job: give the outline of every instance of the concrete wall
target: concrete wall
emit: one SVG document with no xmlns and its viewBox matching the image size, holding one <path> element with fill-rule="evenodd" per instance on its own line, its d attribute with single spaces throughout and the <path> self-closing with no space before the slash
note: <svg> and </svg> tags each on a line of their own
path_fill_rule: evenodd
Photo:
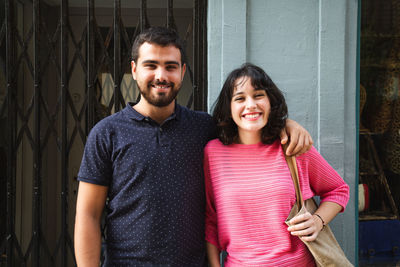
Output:
<svg viewBox="0 0 400 267">
<path fill-rule="evenodd" d="M 339 173 L 351 187 L 351 197 L 345 212 L 337 216 L 331 224 L 336 236 L 349 258 L 354 262 L 356 258 L 356 176 L 356 52 L 357 30 L 357 0 L 240 0 L 208 0 L 208 84 L 209 88 L 208 101 L 210 110 L 228 73 L 246 61 L 256 64 L 264 68 L 278 86 L 285 94 L 289 109 L 289 117 L 297 121 L 310 131 L 318 150 Z"/>
</svg>

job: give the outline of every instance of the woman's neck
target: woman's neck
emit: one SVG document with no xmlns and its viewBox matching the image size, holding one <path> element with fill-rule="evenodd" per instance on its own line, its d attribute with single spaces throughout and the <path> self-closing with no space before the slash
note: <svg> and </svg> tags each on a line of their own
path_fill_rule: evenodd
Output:
<svg viewBox="0 0 400 267">
<path fill-rule="evenodd" d="M 256 144 L 260 142 L 261 142 L 261 132 L 239 132 L 238 135 L 238 143 L 243 144 Z"/>
</svg>

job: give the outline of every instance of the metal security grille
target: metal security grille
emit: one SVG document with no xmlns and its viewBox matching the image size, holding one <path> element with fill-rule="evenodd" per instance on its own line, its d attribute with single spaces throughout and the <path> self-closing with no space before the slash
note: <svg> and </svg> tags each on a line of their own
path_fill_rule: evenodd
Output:
<svg viewBox="0 0 400 267">
<path fill-rule="evenodd" d="M 206 110 L 206 5 L 206 1 L 175 0 L 129 1 L 113 0 L 0 0 L 0 189 L 0 266 L 74 266 L 73 233 L 77 184 L 76 178 L 87 134 L 98 120 L 123 108 L 128 101 L 135 101 L 139 95 L 130 73 L 130 48 L 136 35 L 149 26 L 162 25 L 177 29 L 185 41 L 188 58 L 187 74 L 177 101 L 181 104 L 197 110 Z"/>
</svg>

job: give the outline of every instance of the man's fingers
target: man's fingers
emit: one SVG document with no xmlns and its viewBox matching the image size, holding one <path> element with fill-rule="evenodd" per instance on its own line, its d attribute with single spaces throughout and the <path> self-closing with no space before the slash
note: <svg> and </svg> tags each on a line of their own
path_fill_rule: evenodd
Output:
<svg viewBox="0 0 400 267">
<path fill-rule="evenodd" d="M 289 119 L 287 119 L 286 126 L 284 130 L 280 134 L 282 144 L 289 143 L 286 151 L 286 155 L 290 156 L 294 155 L 297 156 L 301 154 L 306 152 L 311 149 L 313 142 L 310 134 L 300 125 L 296 122 Z"/>
<path fill-rule="evenodd" d="M 311 137 L 312 136 L 305 137 L 304 145 L 300 152 L 297 154 L 295 155 L 297 156 L 302 154 L 306 152 L 311 149 L 312 145 L 313 145 L 313 141 Z"/>
<path fill-rule="evenodd" d="M 289 146 L 287 150 L 290 154 L 288 155 L 295 155 L 299 154 L 299 153 L 304 147 L 304 135 L 300 135 L 299 134 L 298 139 L 294 140 L 291 139 Z"/>
<path fill-rule="evenodd" d="M 314 143 L 312 138 L 310 134 L 308 137 L 309 148 L 310 146 L 310 149 L 313 144 Z"/>
<path fill-rule="evenodd" d="M 288 136 L 286 132 L 286 129 L 283 129 L 280 134 L 281 144 L 286 144 L 288 140 Z"/>
<path fill-rule="evenodd" d="M 298 134 L 294 134 L 292 133 L 290 138 L 290 142 L 289 143 L 286 151 L 286 155 L 290 156 L 293 155 L 293 151 L 296 146 L 298 142 L 299 135 Z"/>
<path fill-rule="evenodd" d="M 310 149 L 310 146 L 305 143 L 304 143 L 303 147 L 297 152 L 296 151 L 295 155 L 298 156 L 306 152 Z M 308 141 L 307 137 L 306 140 Z"/>
<path fill-rule="evenodd" d="M 303 134 L 299 136 L 296 146 L 292 149 L 294 150 L 289 150 L 289 148 L 292 144 L 292 142 L 290 142 L 289 146 L 287 151 L 291 153 L 290 155 L 293 155 L 298 156 L 310 150 L 313 144 L 313 139 L 308 135 L 303 135 Z M 292 148 L 294 146 L 294 142 L 293 144 Z"/>
</svg>

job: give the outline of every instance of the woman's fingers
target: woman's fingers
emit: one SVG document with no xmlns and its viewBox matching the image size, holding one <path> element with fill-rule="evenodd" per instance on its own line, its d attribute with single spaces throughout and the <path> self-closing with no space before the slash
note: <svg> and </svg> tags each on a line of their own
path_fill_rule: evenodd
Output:
<svg viewBox="0 0 400 267">
<path fill-rule="evenodd" d="M 290 225 L 287 230 L 290 231 L 291 235 L 298 236 L 303 240 L 308 242 L 311 241 L 315 240 L 318 235 L 319 231 L 321 230 L 317 222 L 309 212 L 306 213 L 298 216 L 289 221 Z"/>
<path fill-rule="evenodd" d="M 318 232 L 314 232 L 312 235 L 306 236 L 300 236 L 300 239 L 303 241 L 309 242 L 313 241 L 317 238 L 318 234 Z"/>
<path fill-rule="evenodd" d="M 293 226 L 302 222 L 309 220 L 309 219 L 313 217 L 312 216 L 309 212 L 306 212 L 306 213 L 298 215 L 293 218 L 289 221 L 289 223 L 292 227 L 293 224 Z"/>
</svg>

